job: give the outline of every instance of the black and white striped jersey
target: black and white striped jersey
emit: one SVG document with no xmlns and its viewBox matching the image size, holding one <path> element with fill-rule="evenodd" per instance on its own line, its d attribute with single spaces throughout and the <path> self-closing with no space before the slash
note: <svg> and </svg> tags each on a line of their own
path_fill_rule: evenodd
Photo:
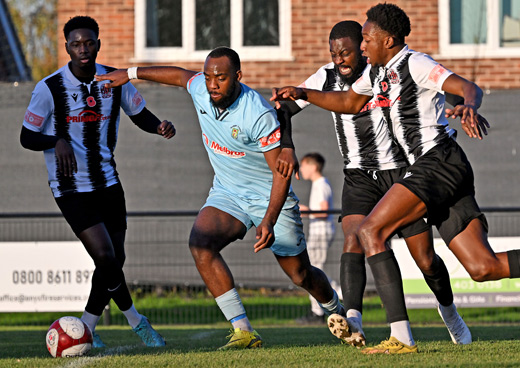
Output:
<svg viewBox="0 0 520 368">
<path fill-rule="evenodd" d="M 367 67 L 362 76 L 356 81 L 352 87 L 355 93 L 374 96 L 371 102 L 373 108 L 380 107 L 391 128 L 392 133 L 401 148 L 405 153 L 410 164 L 414 163 L 416 159 L 443 140 L 454 135 L 456 130 L 450 128 L 444 114 L 444 106 L 445 98 L 442 88 L 443 83 L 453 73 L 434 60 L 428 55 L 414 51 L 406 46 L 383 67 L 375 68 Z"/>
<path fill-rule="evenodd" d="M 398 145 L 392 141 L 391 135 L 381 110 L 371 108 L 372 104 L 368 103 L 362 111 L 355 115 L 332 112 L 339 149 L 343 157 L 346 169 L 381 170 L 393 169 L 406 166 L 406 160 L 404 155 L 399 149 Z M 346 91 L 351 87 L 342 81 L 332 62 L 323 66 L 314 74 L 307 79 L 301 86 L 310 89 L 326 91 Z M 308 101 L 298 100 L 297 104 L 302 109 L 309 105 Z"/>
<path fill-rule="evenodd" d="M 81 82 L 72 74 L 68 65 L 61 68 L 38 83 L 33 91 L 30 103 L 24 118 L 23 126 L 30 130 L 52 136 L 59 136 L 71 144 L 76 158 L 78 171 L 71 177 L 66 177 L 59 172 L 54 149 L 45 150 L 44 155 L 47 167 L 49 184 L 55 198 L 69 193 L 88 192 L 113 185 L 119 182 L 114 156 L 114 150 L 116 146 L 121 106 L 127 115 L 132 116 L 142 111 L 145 105 L 143 98 L 131 83 L 111 89 L 103 87 L 108 81 L 99 82 L 93 81 L 88 85 Z M 113 70 L 112 68 L 96 64 L 96 74 L 105 74 Z"/>
</svg>

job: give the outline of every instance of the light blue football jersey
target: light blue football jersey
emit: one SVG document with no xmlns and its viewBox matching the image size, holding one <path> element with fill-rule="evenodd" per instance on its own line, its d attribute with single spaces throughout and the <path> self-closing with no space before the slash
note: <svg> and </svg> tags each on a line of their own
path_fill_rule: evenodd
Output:
<svg viewBox="0 0 520 368">
<path fill-rule="evenodd" d="M 187 84 L 187 90 L 191 95 L 198 117 L 201 128 L 203 142 L 215 174 L 213 184 L 215 188 L 221 189 L 246 201 L 266 200 L 266 207 L 270 197 L 272 182 L 272 173 L 266 161 L 263 153 L 280 146 L 280 127 L 276 117 L 276 112 L 259 93 L 245 85 L 241 83 L 241 93 L 234 103 L 226 109 L 221 111 L 212 105 L 205 81 L 205 77 L 202 72 L 192 77 Z M 291 188 L 284 208 L 291 207 L 297 203 L 297 199 Z"/>
</svg>

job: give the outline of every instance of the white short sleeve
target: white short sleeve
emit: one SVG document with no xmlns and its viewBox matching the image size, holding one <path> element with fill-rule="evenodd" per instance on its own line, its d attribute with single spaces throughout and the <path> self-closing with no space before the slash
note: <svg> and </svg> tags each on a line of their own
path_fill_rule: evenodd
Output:
<svg viewBox="0 0 520 368">
<path fill-rule="evenodd" d="M 371 96 L 373 95 L 372 84 L 370 77 L 370 72 L 371 68 L 370 64 L 368 64 L 363 72 L 362 76 L 353 84 L 351 88 L 355 92 L 360 95 L 364 95 Z"/>
<path fill-rule="evenodd" d="M 439 92 L 441 92 L 443 84 L 445 81 L 453 72 L 447 69 L 427 55 L 422 53 L 414 53 L 409 60 L 410 73 L 414 81 L 421 87 Z"/>
<path fill-rule="evenodd" d="M 24 116 L 23 126 L 30 130 L 37 132 L 43 132 L 45 125 L 49 120 L 49 116 L 53 113 L 54 104 L 52 95 L 47 85 L 43 82 L 38 82 L 32 93 L 31 100 Z"/>
<path fill-rule="evenodd" d="M 312 75 L 306 79 L 307 80 L 298 86 L 298 87 L 316 90 L 323 90 L 323 86 L 326 80 L 326 68 L 331 66 L 329 65 L 333 63 L 331 63 L 324 66 L 319 69 Z M 311 104 L 304 100 L 296 100 L 296 104 L 302 109 L 303 109 Z"/>
<path fill-rule="evenodd" d="M 145 100 L 135 87 L 128 81 L 126 84 L 122 86 L 121 105 L 125 113 L 129 116 L 133 116 L 139 114 L 144 108 L 146 104 Z"/>
</svg>

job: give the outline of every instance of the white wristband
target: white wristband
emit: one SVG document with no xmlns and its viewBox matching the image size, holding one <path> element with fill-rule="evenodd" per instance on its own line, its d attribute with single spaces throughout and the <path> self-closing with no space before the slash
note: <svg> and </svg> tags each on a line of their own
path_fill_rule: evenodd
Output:
<svg viewBox="0 0 520 368">
<path fill-rule="evenodd" d="M 127 73 L 129 80 L 138 79 L 137 74 L 137 68 L 139 67 L 131 67 L 127 69 Z"/>
</svg>

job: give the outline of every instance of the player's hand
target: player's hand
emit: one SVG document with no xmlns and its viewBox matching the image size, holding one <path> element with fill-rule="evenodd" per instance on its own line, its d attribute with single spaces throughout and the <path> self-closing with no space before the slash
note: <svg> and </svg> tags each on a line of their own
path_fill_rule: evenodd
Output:
<svg viewBox="0 0 520 368">
<path fill-rule="evenodd" d="M 286 180 L 290 179 L 294 171 L 295 177 L 298 181 L 300 179 L 299 174 L 299 163 L 297 158 L 295 154 L 295 150 L 291 148 L 282 148 L 276 162 L 276 168 L 277 172 L 283 176 Z"/>
<path fill-rule="evenodd" d="M 99 75 L 95 75 L 95 78 L 97 82 L 107 80 L 112 81 L 106 84 L 105 83 L 106 88 L 111 88 L 120 86 L 126 84 L 129 80 L 128 76 L 127 69 L 119 69 L 112 72 L 105 74 Z"/>
<path fill-rule="evenodd" d="M 65 139 L 61 138 L 57 142 L 55 146 L 55 154 L 57 159 L 58 165 L 58 169 L 64 176 L 68 177 L 72 177 L 77 171 L 77 164 L 75 156 L 73 150 L 71 146 Z"/>
<path fill-rule="evenodd" d="M 281 107 L 280 101 L 285 101 L 289 100 L 294 101 L 301 99 L 306 99 L 306 95 L 305 91 L 301 88 L 289 86 L 285 87 L 279 88 L 272 88 L 272 96 L 269 101 L 274 101 L 277 109 Z"/>
<path fill-rule="evenodd" d="M 174 126 L 171 122 L 164 120 L 163 120 L 157 128 L 157 133 L 167 139 L 169 139 L 176 135 L 176 131 Z"/>
<path fill-rule="evenodd" d="M 275 239 L 273 226 L 263 221 L 262 221 L 256 229 L 256 239 L 259 239 L 254 245 L 254 252 L 256 253 L 263 249 L 271 247 Z"/>
<path fill-rule="evenodd" d="M 479 120 L 477 110 L 478 109 L 471 105 L 458 105 L 451 109 L 446 109 L 446 118 L 452 118 L 461 117 L 461 124 L 462 128 L 467 135 L 471 138 L 475 138 L 482 139 L 481 130 L 482 127 L 479 124 Z"/>
</svg>

